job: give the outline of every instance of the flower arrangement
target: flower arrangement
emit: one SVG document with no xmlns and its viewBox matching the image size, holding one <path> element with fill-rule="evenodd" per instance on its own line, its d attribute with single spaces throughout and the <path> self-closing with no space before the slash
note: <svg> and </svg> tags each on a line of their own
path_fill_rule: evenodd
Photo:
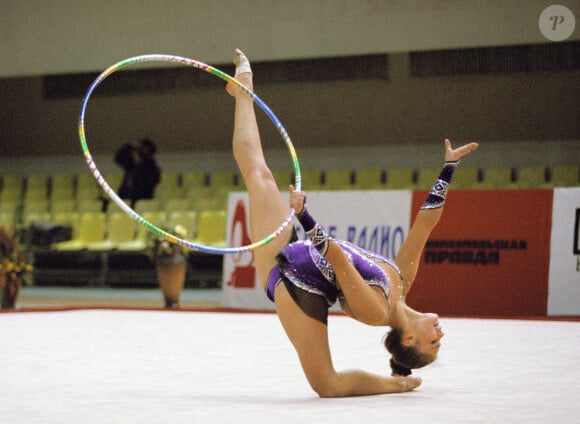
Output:
<svg viewBox="0 0 580 424">
<path fill-rule="evenodd" d="M 149 250 L 151 260 L 155 263 L 161 263 L 159 262 L 169 263 L 173 262 L 176 258 L 181 258 L 185 256 L 186 247 L 175 243 L 173 243 L 151 232 L 148 235 L 147 243 Z M 187 234 L 187 229 L 182 225 L 179 224 L 174 226 L 162 225 L 159 226 L 162 230 L 170 234 L 183 239 Z"/>
<path fill-rule="evenodd" d="M 21 249 L 13 227 L 7 229 L 0 225 L 0 288 L 2 291 L 2 308 L 13 308 L 16 297 L 22 281 L 30 284 L 32 267 L 25 252 Z"/>
</svg>

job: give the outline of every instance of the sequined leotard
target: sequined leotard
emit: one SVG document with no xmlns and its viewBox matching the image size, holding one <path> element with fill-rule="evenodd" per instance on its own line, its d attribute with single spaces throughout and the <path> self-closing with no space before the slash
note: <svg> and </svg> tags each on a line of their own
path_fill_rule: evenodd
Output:
<svg viewBox="0 0 580 424">
<path fill-rule="evenodd" d="M 286 246 L 278 256 L 278 266 L 273 269 L 269 277 L 266 289 L 268 298 L 273 301 L 275 289 L 280 282 L 284 282 L 290 294 L 303 311 L 312 317 L 326 324 L 328 310 L 337 300 L 344 301 L 342 293 L 336 286 L 335 271 L 325 257 L 320 254 L 310 241 L 297 241 Z M 386 258 L 348 242 L 339 240 L 334 240 L 343 250 L 350 261 L 360 274 L 367 284 L 380 287 L 388 299 L 390 294 L 390 280 L 386 272 L 381 268 L 380 263 L 387 263 L 399 273 L 398 267 L 392 262 Z"/>
</svg>

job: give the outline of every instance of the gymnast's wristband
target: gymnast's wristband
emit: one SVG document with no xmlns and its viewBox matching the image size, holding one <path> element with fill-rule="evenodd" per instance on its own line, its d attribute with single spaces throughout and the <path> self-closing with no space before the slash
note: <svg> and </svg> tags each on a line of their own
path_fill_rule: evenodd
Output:
<svg viewBox="0 0 580 424">
<path fill-rule="evenodd" d="M 305 206 L 301 213 L 295 216 L 296 217 L 304 229 L 307 235 L 312 242 L 314 246 L 318 249 L 321 254 L 324 255 L 328 249 L 328 235 L 321 225 L 318 224 L 311 215 L 310 215 L 307 210 Z"/>
<path fill-rule="evenodd" d="M 444 204 L 451 180 L 459 161 L 451 161 L 449 162 L 445 162 L 444 166 L 438 178 L 428 194 L 427 198 L 421 208 L 422 209 L 434 209 L 441 208 Z"/>
</svg>

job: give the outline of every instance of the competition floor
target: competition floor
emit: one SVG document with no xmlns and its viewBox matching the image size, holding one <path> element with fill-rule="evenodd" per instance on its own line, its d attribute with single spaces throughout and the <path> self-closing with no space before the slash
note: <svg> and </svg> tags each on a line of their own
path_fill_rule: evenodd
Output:
<svg viewBox="0 0 580 424">
<path fill-rule="evenodd" d="M 441 318 L 446 334 L 438 363 L 414 373 L 423 378 L 423 385 L 412 393 L 340 399 L 319 399 L 309 387 L 300 369 L 297 359 L 274 314 L 228 312 L 217 309 L 170 311 L 143 309 L 160 300 L 155 290 L 133 296 L 135 302 L 119 301 L 110 310 L 97 299 L 121 296 L 122 292 L 92 294 L 93 308 L 68 309 L 63 298 L 57 305 L 56 291 L 23 290 L 19 306 L 38 308 L 41 296 L 47 311 L 0 313 L 0 423 L 369 423 L 580 423 L 580 321 L 509 320 Z M 388 373 L 388 359 L 380 343 L 384 329 L 365 326 L 342 316 L 329 317 L 330 340 L 336 369 L 359 368 L 378 373 Z M 219 290 L 184 294 L 187 301 L 211 308 L 219 301 Z"/>
</svg>

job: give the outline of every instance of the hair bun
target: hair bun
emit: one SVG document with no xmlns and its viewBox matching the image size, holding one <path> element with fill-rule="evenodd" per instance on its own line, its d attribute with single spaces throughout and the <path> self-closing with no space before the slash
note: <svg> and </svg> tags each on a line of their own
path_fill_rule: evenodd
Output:
<svg viewBox="0 0 580 424">
<path fill-rule="evenodd" d="M 412 373 L 411 369 L 403 366 L 395 362 L 393 358 L 391 358 L 390 361 L 390 365 L 393 373 L 402 376 L 407 376 L 412 374 Z"/>
</svg>

